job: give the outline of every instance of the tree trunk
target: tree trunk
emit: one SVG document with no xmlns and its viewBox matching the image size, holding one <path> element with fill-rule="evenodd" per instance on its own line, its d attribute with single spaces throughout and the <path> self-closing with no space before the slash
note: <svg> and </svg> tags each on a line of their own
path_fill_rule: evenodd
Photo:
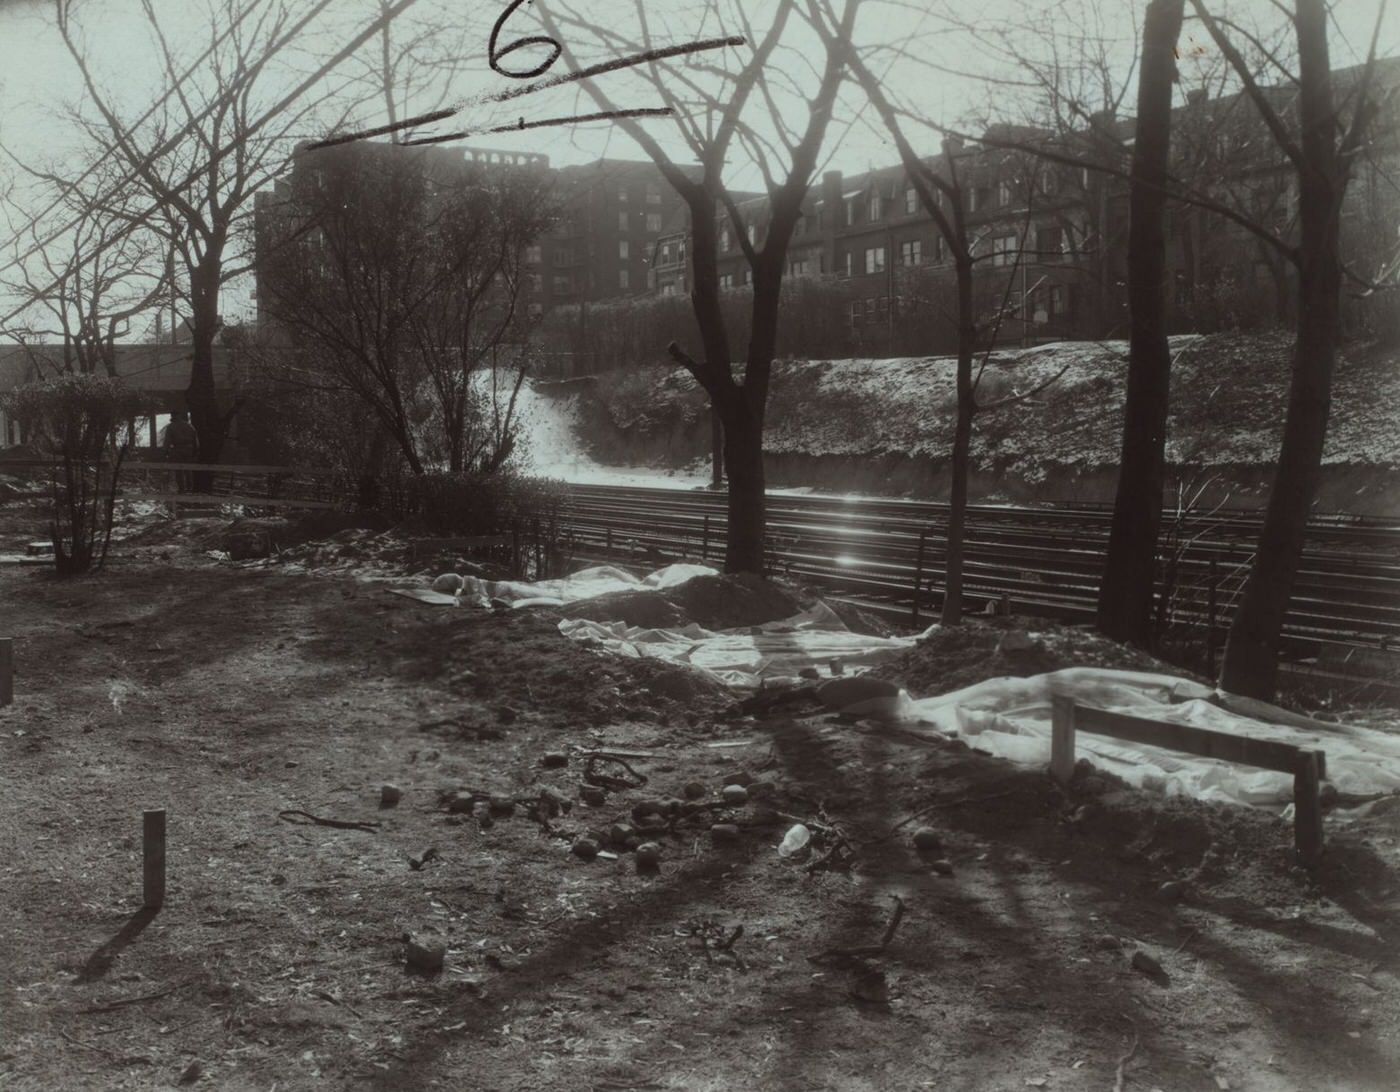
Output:
<svg viewBox="0 0 1400 1092">
<path fill-rule="evenodd" d="M 971 390 L 972 357 L 969 351 L 961 355 L 958 364 L 958 384 L 960 392 L 951 463 L 950 504 L 946 558 L 946 585 L 940 620 L 943 625 L 958 625 L 961 621 L 965 526 L 968 495 L 968 472 L 973 420 L 977 408 L 971 397 L 963 398 L 961 391 L 964 386 Z"/>
<path fill-rule="evenodd" d="M 198 434 L 199 442 L 198 458 L 201 463 L 217 464 L 223 445 L 225 421 L 220 413 L 213 369 L 214 344 L 219 330 L 218 301 L 218 264 L 198 266 L 191 275 L 191 313 L 192 355 L 190 381 L 186 393 L 186 400 L 192 423 Z M 212 490 L 212 475 L 206 472 L 193 475 L 193 488 L 200 493 Z"/>
<path fill-rule="evenodd" d="M 1106 562 L 1097 604 L 1097 627 L 1107 636 L 1144 648 L 1151 647 L 1155 556 L 1160 526 L 1165 470 L 1165 442 L 1170 380 L 1170 356 L 1166 330 L 1165 261 L 1165 216 L 1173 86 L 1176 74 L 1175 48 L 1183 20 L 1185 0 L 1151 0 L 1145 16 L 1130 199 L 1128 286 L 1131 321 L 1130 348 L 1119 475 Z"/>
<path fill-rule="evenodd" d="M 765 569 L 765 481 L 762 452 L 762 421 L 752 410 L 742 391 L 725 401 L 723 423 L 725 468 L 728 478 L 728 529 L 724 570 L 731 573 L 746 572 L 762 575 Z"/>
<path fill-rule="evenodd" d="M 711 434 L 711 488 L 717 490 L 723 486 L 724 435 L 723 425 L 719 414 L 712 405 L 710 412 Z"/>
<path fill-rule="evenodd" d="M 1275 693 L 1282 628 L 1305 541 L 1306 525 L 1316 491 L 1330 407 L 1330 392 L 1340 326 L 1339 213 L 1345 182 L 1336 142 L 1327 41 L 1327 6 L 1324 0 L 1297 0 L 1296 19 L 1299 62 L 1299 113 L 1300 119 L 1298 324 L 1289 399 L 1280 454 L 1253 566 L 1229 633 L 1219 683 L 1227 691 L 1268 701 Z"/>
</svg>

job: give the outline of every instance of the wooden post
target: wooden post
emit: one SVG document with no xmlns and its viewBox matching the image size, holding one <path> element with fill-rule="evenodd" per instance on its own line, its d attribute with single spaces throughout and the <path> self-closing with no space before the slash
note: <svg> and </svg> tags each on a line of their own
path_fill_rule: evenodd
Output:
<svg viewBox="0 0 1400 1092">
<path fill-rule="evenodd" d="M 143 906 L 149 909 L 158 909 L 163 905 L 165 894 L 166 864 L 166 811 L 162 809 L 146 810 L 143 815 Z"/>
<path fill-rule="evenodd" d="M 920 532 L 916 554 L 915 573 L 913 588 L 913 600 L 911 612 L 911 624 L 915 629 L 919 624 L 920 593 L 923 575 L 926 541 L 929 530 L 926 528 Z"/>
<path fill-rule="evenodd" d="M 1001 617 L 1009 617 L 1011 613 L 1011 603 L 1009 593 L 1002 592 L 999 598 L 999 609 Z"/>
<path fill-rule="evenodd" d="M 702 562 L 708 560 L 708 549 L 710 526 L 710 520 L 708 515 L 704 515 L 702 525 Z"/>
<path fill-rule="evenodd" d="M 1067 785 L 1072 778 L 1075 765 L 1075 706 L 1072 698 L 1064 695 L 1052 695 L 1052 742 L 1050 768 L 1052 776 L 1062 785 Z"/>
<path fill-rule="evenodd" d="M 1323 831 L 1320 798 L 1320 785 L 1322 765 L 1318 751 L 1304 751 L 1299 753 L 1294 777 L 1295 843 L 1300 858 L 1305 865 L 1314 865 L 1320 860 L 1323 849 Z"/>
<path fill-rule="evenodd" d="M 13 638 L 0 638 L 0 708 L 13 703 L 13 672 L 14 668 L 13 653 Z"/>
</svg>

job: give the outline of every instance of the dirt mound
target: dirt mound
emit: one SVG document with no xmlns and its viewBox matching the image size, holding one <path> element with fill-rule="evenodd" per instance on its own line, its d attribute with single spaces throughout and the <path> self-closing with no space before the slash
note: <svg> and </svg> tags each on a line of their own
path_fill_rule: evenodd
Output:
<svg viewBox="0 0 1400 1092">
<path fill-rule="evenodd" d="M 957 627 L 941 627 L 905 654 L 872 670 L 871 675 L 900 683 L 915 697 L 936 696 L 995 677 L 1026 677 L 1070 667 L 1089 667 L 1156 672 L 1181 676 L 1187 673 L 1142 651 L 1119 644 L 1092 631 L 1031 618 L 1012 618 L 991 620 L 972 619 Z M 1028 646 L 1018 648 L 1015 637 L 1002 647 L 1003 637 L 1022 632 L 1029 638 Z"/>
<path fill-rule="evenodd" d="M 684 612 L 660 592 L 645 590 L 613 592 L 569 604 L 567 611 L 568 617 L 599 621 L 621 621 L 628 625 L 647 628 L 670 629 L 682 627 L 689 621 Z"/>
<path fill-rule="evenodd" d="M 775 583 L 752 574 L 725 574 L 696 577 L 664 593 L 667 599 L 704 628 L 716 630 L 753 626 L 790 617 L 804 609 L 798 594 Z"/>
</svg>

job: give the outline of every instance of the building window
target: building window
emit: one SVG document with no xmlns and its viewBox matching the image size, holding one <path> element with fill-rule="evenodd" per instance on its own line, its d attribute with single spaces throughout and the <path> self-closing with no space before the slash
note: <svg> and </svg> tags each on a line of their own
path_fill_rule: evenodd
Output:
<svg viewBox="0 0 1400 1092">
<path fill-rule="evenodd" d="M 885 247 L 870 247 L 865 250 L 865 273 L 870 274 L 885 272 Z"/>
<path fill-rule="evenodd" d="M 992 266 L 1004 266 L 1012 263 L 1018 250 L 1016 235 L 1007 235 L 994 238 L 991 241 Z"/>
<path fill-rule="evenodd" d="M 618 212 L 618 226 L 620 231 L 627 232 L 630 228 L 630 220 L 629 213 L 625 210 Z"/>
<path fill-rule="evenodd" d="M 646 231 L 649 233 L 657 233 L 661 231 L 662 227 L 662 214 L 648 211 L 645 218 Z"/>
<path fill-rule="evenodd" d="M 1067 313 L 1067 293 L 1064 285 L 1051 285 L 1048 294 L 1048 307 L 1049 313 L 1052 317 L 1061 316 Z"/>
<path fill-rule="evenodd" d="M 630 242 L 625 239 L 619 241 L 618 250 L 620 259 L 625 260 L 630 258 Z"/>
<path fill-rule="evenodd" d="M 730 231 L 728 225 L 723 225 L 719 232 L 718 247 L 720 251 L 728 251 L 731 247 Z"/>
<path fill-rule="evenodd" d="M 570 248 L 556 248 L 553 253 L 553 265 L 557 267 L 562 267 L 569 266 L 574 264 L 574 251 Z"/>
<path fill-rule="evenodd" d="M 789 271 L 790 275 L 797 277 L 807 275 L 809 268 L 809 261 L 805 258 L 800 259 L 794 259 L 790 262 Z"/>
<path fill-rule="evenodd" d="M 879 221 L 882 217 L 883 207 L 882 195 L 877 191 L 869 194 L 868 207 L 868 220 L 871 222 Z"/>
<path fill-rule="evenodd" d="M 617 189 L 617 199 L 619 204 L 627 204 L 627 186 L 619 186 Z"/>
<path fill-rule="evenodd" d="M 553 292 L 557 295 L 571 293 L 573 289 L 572 282 L 570 278 L 566 276 L 555 276 L 552 282 Z"/>
<path fill-rule="evenodd" d="M 750 223 L 747 227 L 746 233 L 748 240 L 751 245 L 757 245 L 758 228 L 756 224 Z"/>
<path fill-rule="evenodd" d="M 900 264 L 906 266 L 913 266 L 921 263 L 921 239 L 902 242 L 900 248 Z"/>
<path fill-rule="evenodd" d="M 1056 173 L 1053 169 L 1047 169 L 1044 173 L 1041 180 L 1041 185 L 1042 193 L 1046 196 L 1051 196 L 1055 195 L 1058 189 L 1058 177 Z"/>
<path fill-rule="evenodd" d="M 855 204 L 854 199 L 847 199 L 844 203 L 845 208 L 844 217 L 845 226 L 853 226 L 855 223 Z"/>
<path fill-rule="evenodd" d="M 528 264 L 540 264 L 542 260 L 542 254 L 540 245 L 532 245 L 525 248 L 524 253 L 524 261 Z"/>
<path fill-rule="evenodd" d="M 727 288 L 732 287 L 733 282 L 732 275 L 728 273 L 719 274 L 719 286 L 722 288 Z"/>
<path fill-rule="evenodd" d="M 853 268 L 854 264 L 852 251 L 846 251 L 842 256 L 842 274 L 848 277 L 853 274 Z"/>
<path fill-rule="evenodd" d="M 630 277 L 629 270 L 624 268 L 619 271 L 618 282 L 619 288 L 625 290 L 630 288 Z"/>
<path fill-rule="evenodd" d="M 864 314 L 864 301 L 856 299 L 852 301 L 850 305 L 850 323 L 853 328 L 858 328 L 863 324 Z"/>
<path fill-rule="evenodd" d="M 1042 227 L 1037 230 L 1036 239 L 1037 243 L 1036 247 L 1039 259 L 1043 262 L 1052 262 L 1061 260 L 1064 254 L 1064 234 L 1063 229 L 1056 227 Z"/>
<path fill-rule="evenodd" d="M 1012 200 L 1012 187 L 1010 181 L 1002 181 L 998 183 L 997 194 L 997 202 L 998 206 L 1003 207 L 1009 205 Z"/>
<path fill-rule="evenodd" d="M 646 183 L 645 198 L 647 204 L 661 204 L 661 195 L 659 186 L 654 183 Z"/>
<path fill-rule="evenodd" d="M 915 214 L 918 210 L 918 194 L 914 187 L 910 186 L 905 189 L 904 200 L 904 205 L 906 214 Z"/>
</svg>

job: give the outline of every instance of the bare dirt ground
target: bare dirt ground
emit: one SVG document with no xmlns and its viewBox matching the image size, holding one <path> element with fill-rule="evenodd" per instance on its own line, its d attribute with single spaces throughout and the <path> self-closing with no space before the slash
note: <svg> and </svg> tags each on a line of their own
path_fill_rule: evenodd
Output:
<svg viewBox="0 0 1400 1092">
<path fill-rule="evenodd" d="M 1400 1088 L 1400 848 L 1400 799 L 1330 814 L 1326 863 L 1313 874 L 1293 866 L 1290 825 L 1266 813 L 1149 798 L 1089 771 L 1066 794 L 1046 776 L 948 743 L 827 716 L 732 717 L 730 695 L 685 673 L 598 655 L 562 639 L 550 609 L 497 613 L 421 606 L 336 570 L 330 547 L 297 554 L 313 572 L 231 567 L 204 554 L 219 521 L 185 520 L 148 527 L 96 576 L 59 584 L 42 568 L 0 565 L 0 633 L 17 639 L 16 703 L 0 712 L 0 759 L 5 771 L 0 946 L 0 1089 L 624 1089 L 1347 1090 Z M 984 629 L 963 640 L 936 640 L 886 671 L 924 694 L 1009 669 Z M 659 871 L 638 872 L 634 853 L 584 860 L 571 850 L 578 835 L 631 822 L 635 805 L 651 799 L 670 815 Z M 141 913 L 141 810 L 169 809 L 169 896 L 159 913 Z M 647 753 L 630 764 L 649 781 L 591 806 L 579 800 L 587 748 Z M 0 508 L 0 554 L 40 535 L 41 512 L 20 499 Z M 406 966 L 404 933 L 447 947 L 445 970 L 425 975 Z M 1065 634 L 1060 657 L 1138 667 L 1137 657 Z M 826 838 L 805 860 L 775 850 L 795 815 Z M 439 794 L 462 790 L 501 797 L 494 815 L 450 812 Z M 350 830 L 278 817 L 286 809 L 377 826 Z M 908 836 L 921 823 L 935 827 L 942 847 L 920 854 Z M 720 788 L 748 779 L 748 803 L 724 809 Z M 571 803 L 567 814 L 540 816 L 544 789 Z M 689 781 L 702 786 L 704 809 L 682 807 Z M 383 782 L 402 787 L 397 807 L 379 807 Z M 716 819 L 738 827 L 732 842 L 709 832 Z M 571 755 L 565 767 L 542 766 L 547 751 Z M 843 835 L 851 851 L 822 860 Z"/>
</svg>

